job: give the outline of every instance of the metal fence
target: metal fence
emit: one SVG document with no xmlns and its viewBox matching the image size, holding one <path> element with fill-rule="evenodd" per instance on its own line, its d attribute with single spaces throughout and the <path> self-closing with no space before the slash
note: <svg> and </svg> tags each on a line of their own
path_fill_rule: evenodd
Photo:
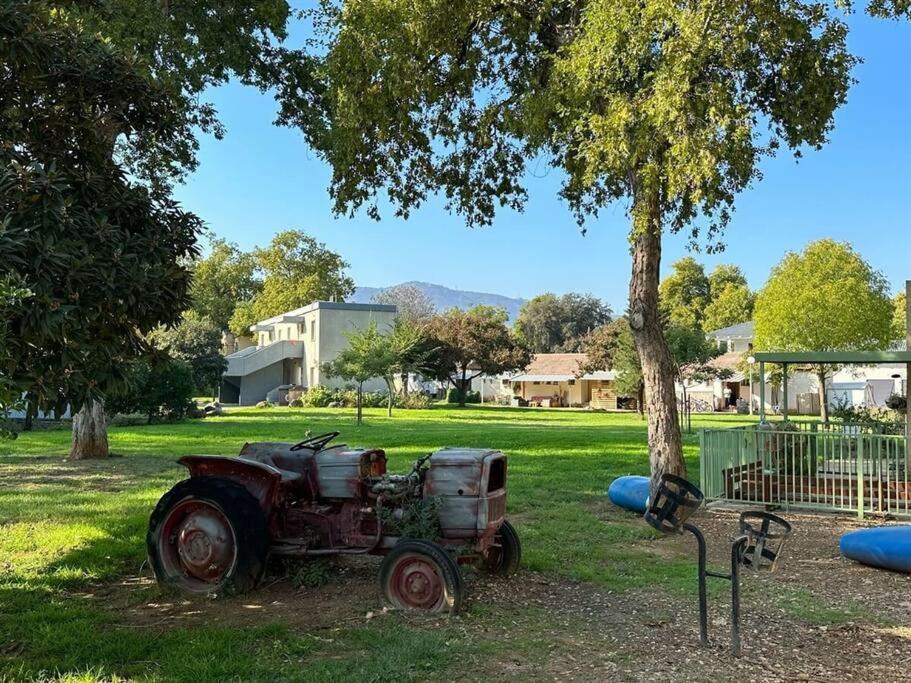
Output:
<svg viewBox="0 0 911 683">
<path fill-rule="evenodd" d="M 701 487 L 707 499 L 742 502 L 791 508 L 856 512 L 861 518 L 866 514 L 885 514 L 911 516 L 911 469 L 907 460 L 905 437 L 879 434 L 866 425 L 801 423 L 790 423 L 790 428 L 780 423 L 771 428 L 751 427 L 713 430 L 705 429 L 700 432 L 700 471 Z"/>
</svg>

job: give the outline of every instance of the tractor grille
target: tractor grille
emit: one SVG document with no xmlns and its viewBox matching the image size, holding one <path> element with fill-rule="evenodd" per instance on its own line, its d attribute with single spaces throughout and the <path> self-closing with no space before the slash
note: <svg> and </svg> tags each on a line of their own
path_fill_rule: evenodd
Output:
<svg viewBox="0 0 911 683">
<path fill-rule="evenodd" d="M 499 521 L 505 516 L 506 510 L 506 500 L 505 491 L 500 492 L 492 495 L 488 500 L 488 523 L 494 523 Z"/>
</svg>

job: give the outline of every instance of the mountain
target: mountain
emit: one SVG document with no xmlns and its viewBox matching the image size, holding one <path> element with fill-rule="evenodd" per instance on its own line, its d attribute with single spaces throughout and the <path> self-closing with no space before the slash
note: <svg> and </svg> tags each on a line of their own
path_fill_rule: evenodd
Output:
<svg viewBox="0 0 911 683">
<path fill-rule="evenodd" d="M 413 286 L 424 292 L 433 303 L 437 310 L 441 312 L 456 307 L 464 309 L 470 308 L 476 305 L 486 305 L 502 307 L 506 309 L 511 321 L 515 320 L 521 307 L 525 303 L 524 299 L 508 297 L 496 294 L 458 290 L 435 284 L 415 281 L 401 283 Z M 388 288 L 370 287 L 357 287 L 355 292 L 351 299 L 352 303 L 369 303 L 377 293 Z"/>
</svg>

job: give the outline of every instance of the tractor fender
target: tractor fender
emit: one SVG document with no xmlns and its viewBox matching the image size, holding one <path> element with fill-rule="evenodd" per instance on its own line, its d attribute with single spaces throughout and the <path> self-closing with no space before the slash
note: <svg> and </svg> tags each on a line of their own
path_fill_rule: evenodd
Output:
<svg viewBox="0 0 911 683">
<path fill-rule="evenodd" d="M 188 469 L 191 478 L 204 477 L 227 479 L 237 482 L 256 498 L 263 510 L 267 513 L 271 510 L 277 496 L 281 479 L 281 472 L 273 466 L 264 463 L 232 457 L 216 456 L 200 456 L 184 456 L 177 461 Z"/>
</svg>

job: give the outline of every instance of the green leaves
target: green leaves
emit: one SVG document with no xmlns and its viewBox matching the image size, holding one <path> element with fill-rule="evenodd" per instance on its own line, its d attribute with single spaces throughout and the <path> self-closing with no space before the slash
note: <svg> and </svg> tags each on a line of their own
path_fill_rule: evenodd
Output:
<svg viewBox="0 0 911 683">
<path fill-rule="evenodd" d="M 530 158 L 562 170 L 566 179 L 562 192 L 581 223 L 611 201 L 628 198 L 640 230 L 648 203 L 674 231 L 687 227 L 694 241 L 704 226 L 710 242 L 729 219 L 735 196 L 756 177 L 759 158 L 784 145 L 796 151 L 823 144 L 831 127 L 833 111 L 845 100 L 855 59 L 845 51 L 846 28 L 824 5 L 796 0 L 777 4 L 731 0 L 683 4 L 666 0 L 588 0 L 513 4 L 384 0 L 359 0 L 318 10 L 317 34 L 322 44 L 310 63 L 310 98 L 291 101 L 286 88 L 278 95 L 287 109 L 285 121 L 304 125 L 309 141 L 334 169 L 331 190 L 339 214 L 365 207 L 376 217 L 380 200 L 388 201 L 405 217 L 431 193 L 443 193 L 451 208 L 473 225 L 490 223 L 499 207 L 522 208 L 526 196 L 522 181 Z"/>
<path fill-rule="evenodd" d="M 810 243 L 801 254 L 791 252 L 774 268 L 766 286 L 758 295 L 755 310 L 756 338 L 756 349 L 772 351 L 823 351 L 872 350 L 885 348 L 893 339 L 893 306 L 885 278 L 867 263 L 848 244 L 826 239 Z"/>
</svg>

